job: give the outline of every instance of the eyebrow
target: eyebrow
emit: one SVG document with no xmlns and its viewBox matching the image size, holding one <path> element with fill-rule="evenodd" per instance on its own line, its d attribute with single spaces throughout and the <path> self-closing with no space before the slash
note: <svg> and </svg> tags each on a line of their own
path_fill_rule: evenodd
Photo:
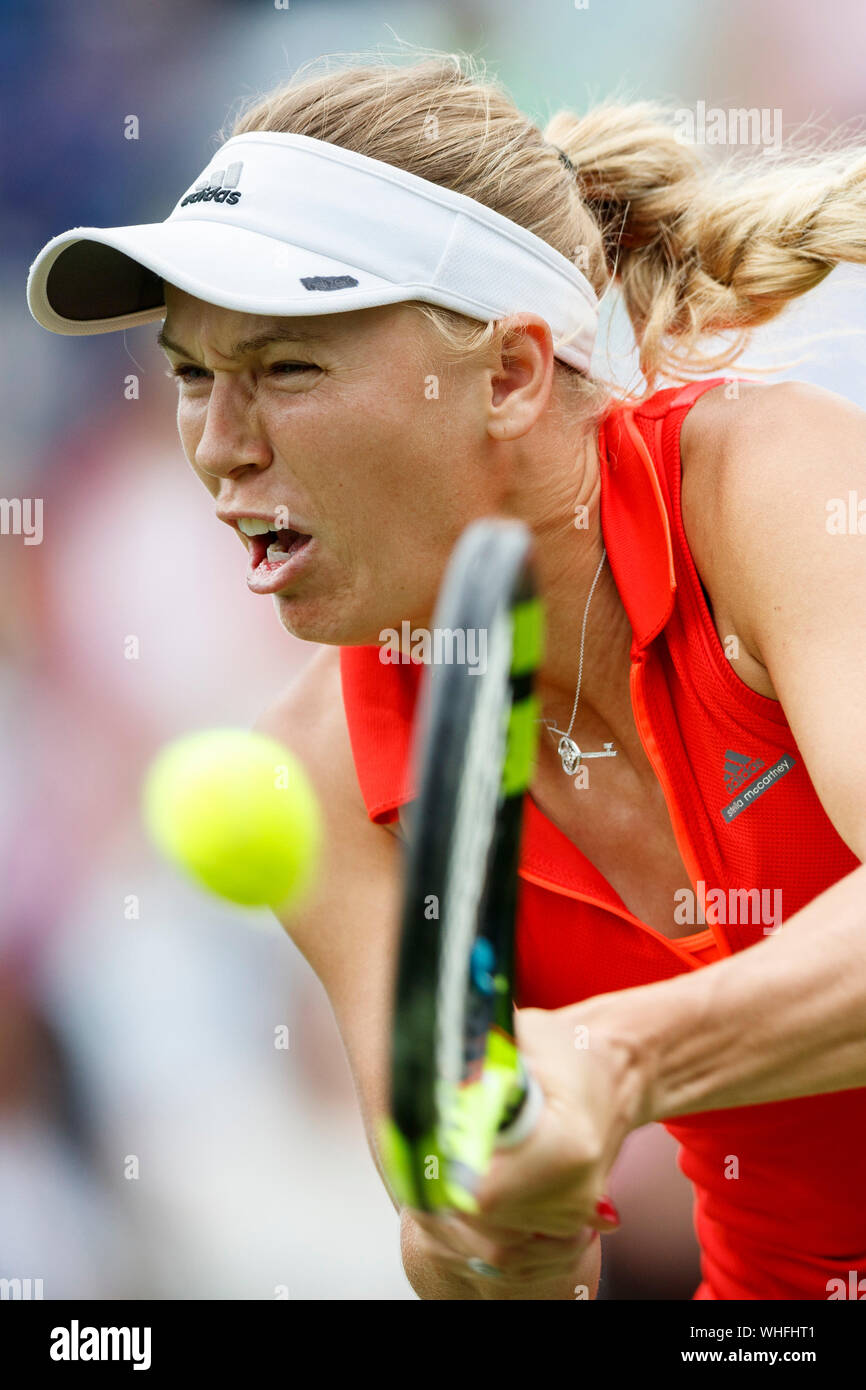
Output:
<svg viewBox="0 0 866 1390">
<path fill-rule="evenodd" d="M 230 358 L 241 358 L 251 355 L 265 347 L 274 344 L 296 342 L 322 342 L 322 336 L 313 330 L 303 329 L 299 327 L 288 331 L 284 328 L 267 330 L 250 338 L 237 341 L 231 349 Z M 195 355 L 184 347 L 176 343 L 165 333 L 164 329 L 160 329 L 157 335 L 157 344 L 162 348 L 195 361 Z"/>
</svg>

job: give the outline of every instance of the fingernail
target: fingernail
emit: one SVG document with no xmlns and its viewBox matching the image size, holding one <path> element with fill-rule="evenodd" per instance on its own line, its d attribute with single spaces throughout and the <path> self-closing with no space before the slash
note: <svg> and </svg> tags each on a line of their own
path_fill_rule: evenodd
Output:
<svg viewBox="0 0 866 1390">
<path fill-rule="evenodd" d="M 600 1219 L 613 1224 L 616 1228 L 621 1224 L 620 1217 L 615 1207 L 608 1197 L 604 1196 L 597 1204 L 596 1209 L 596 1214 Z"/>
</svg>

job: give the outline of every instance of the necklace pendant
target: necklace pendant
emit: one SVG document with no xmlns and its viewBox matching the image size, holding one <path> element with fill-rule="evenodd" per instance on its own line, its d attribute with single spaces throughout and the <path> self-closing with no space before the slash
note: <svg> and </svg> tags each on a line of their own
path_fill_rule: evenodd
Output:
<svg viewBox="0 0 866 1390">
<path fill-rule="evenodd" d="M 558 745 L 558 752 L 561 759 L 564 772 L 569 775 L 573 775 L 579 766 L 581 758 L 581 751 L 574 741 L 563 734 Z"/>
</svg>

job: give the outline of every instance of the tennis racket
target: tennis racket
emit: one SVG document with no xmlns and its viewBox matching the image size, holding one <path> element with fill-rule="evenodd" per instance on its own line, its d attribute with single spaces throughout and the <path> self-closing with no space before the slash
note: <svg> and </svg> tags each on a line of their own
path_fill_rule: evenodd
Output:
<svg viewBox="0 0 866 1390">
<path fill-rule="evenodd" d="M 434 616 L 433 652 L 423 678 L 411 750 L 418 798 L 411 809 L 391 1043 L 391 1105 L 380 1137 L 384 1167 L 398 1201 L 420 1210 L 477 1210 L 476 1194 L 495 1147 L 518 1142 L 532 1130 L 541 1106 L 540 1090 L 528 1075 L 515 1044 L 512 1001 L 517 875 L 524 798 L 536 756 L 539 711 L 532 684 L 543 650 L 543 613 L 532 575 L 530 532 L 522 522 L 484 518 L 465 529 L 450 558 Z M 461 651 L 462 633 L 466 660 L 448 659 Z"/>
</svg>

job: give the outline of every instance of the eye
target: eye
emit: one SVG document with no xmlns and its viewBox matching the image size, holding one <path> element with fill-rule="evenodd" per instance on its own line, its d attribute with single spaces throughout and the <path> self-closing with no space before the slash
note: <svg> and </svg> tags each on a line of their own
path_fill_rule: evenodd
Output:
<svg viewBox="0 0 866 1390">
<path fill-rule="evenodd" d="M 209 375 L 205 369 L 188 364 L 184 364 L 175 367 L 171 367 L 166 371 L 166 375 L 177 380 L 185 382 L 193 382 Z"/>
<path fill-rule="evenodd" d="M 211 378 L 211 373 L 205 369 L 192 364 L 181 364 L 171 367 L 166 371 L 166 375 L 178 381 L 191 385 Z M 269 376 L 283 377 L 318 370 L 315 364 L 309 362 L 287 361 L 274 363 L 264 369 Z"/>
<path fill-rule="evenodd" d="M 309 362 L 287 361 L 271 364 L 267 369 L 269 373 L 276 375 L 290 375 L 306 371 L 316 370 L 315 364 Z"/>
</svg>

